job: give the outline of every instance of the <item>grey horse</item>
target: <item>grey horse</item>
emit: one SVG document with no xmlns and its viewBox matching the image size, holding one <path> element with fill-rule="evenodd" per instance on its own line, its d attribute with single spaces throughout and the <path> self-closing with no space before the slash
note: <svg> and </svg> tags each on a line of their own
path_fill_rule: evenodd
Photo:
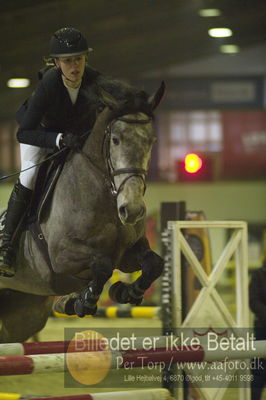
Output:
<svg viewBox="0 0 266 400">
<path fill-rule="evenodd" d="M 68 154 L 63 169 L 47 206 L 41 217 L 40 226 L 47 248 L 50 261 L 44 256 L 29 230 L 23 231 L 19 240 L 16 261 L 16 275 L 12 278 L 0 277 L 0 319 L 2 323 L 0 334 L 0 342 L 24 341 L 43 328 L 51 312 L 54 296 L 61 296 L 56 304 L 56 309 L 70 314 L 76 314 L 81 317 L 87 314 L 95 314 L 97 307 L 97 302 L 105 284 L 112 275 L 114 267 L 128 273 L 141 270 L 142 274 L 131 284 L 118 282 L 111 286 L 109 293 L 113 300 L 120 303 L 141 304 L 145 290 L 162 274 L 163 264 L 161 257 L 151 250 L 145 234 L 145 218 L 146 210 L 143 198 L 145 191 L 145 179 L 155 138 L 153 128 L 153 111 L 159 103 L 164 93 L 164 83 L 152 96 L 140 94 L 136 91 L 131 93 L 130 99 L 119 101 L 109 94 L 102 92 L 104 107 L 98 114 L 92 131 L 86 140 L 81 151 Z"/>
</svg>

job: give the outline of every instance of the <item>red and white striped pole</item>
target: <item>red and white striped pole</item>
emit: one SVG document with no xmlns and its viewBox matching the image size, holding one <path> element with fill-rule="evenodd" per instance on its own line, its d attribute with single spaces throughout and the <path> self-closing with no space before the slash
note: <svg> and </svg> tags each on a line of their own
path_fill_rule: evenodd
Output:
<svg viewBox="0 0 266 400">
<path fill-rule="evenodd" d="M 222 350 L 209 350 L 197 345 L 197 349 L 191 346 L 184 346 L 169 350 L 162 348 L 154 350 L 146 350 L 113 351 L 105 350 L 102 352 L 97 352 L 67 353 L 67 360 L 73 360 L 78 356 L 80 363 L 77 367 L 81 370 L 85 368 L 90 369 L 95 369 L 95 362 L 100 354 L 105 352 L 110 356 L 111 362 L 108 368 L 113 369 L 143 367 L 148 366 L 150 362 L 155 364 L 164 363 L 167 365 L 183 362 L 201 362 L 206 361 L 211 362 L 215 361 L 247 359 L 255 357 L 259 357 L 266 358 L 266 341 L 255 341 L 251 342 L 247 342 L 246 350 L 232 348 L 226 351 Z M 60 353 L 58 354 L 46 354 L 22 356 L 4 356 L 0 357 L 0 375 L 14 375 L 40 373 L 59 372 L 67 371 L 66 353 Z M 108 367 L 104 365 L 105 370 Z"/>
<path fill-rule="evenodd" d="M 132 400 L 167 400 L 171 398 L 169 391 L 166 389 L 148 389 L 144 390 L 119 391 L 111 392 L 106 392 L 86 394 L 63 396 L 35 397 L 30 396 L 28 399 L 30 400 L 125 400 L 123 399 Z M 10 400 L 27 399 L 27 397 L 28 396 L 21 396 L 14 393 L 0 393 L 1 400 Z"/>
<path fill-rule="evenodd" d="M 0 344 L 0 356 L 19 356 L 26 355 L 43 354 L 47 354 L 73 352 L 82 352 L 95 351 L 99 350 L 101 351 L 111 347 L 109 338 L 100 338 L 98 339 L 89 339 L 61 341 L 34 342 L 16 343 L 8 343 Z M 163 347 L 167 346 L 167 342 L 169 338 L 166 336 L 156 336 L 156 347 Z M 136 337 L 134 341 L 135 348 L 139 349 L 143 348 L 143 342 L 145 339 L 145 337 Z"/>
<path fill-rule="evenodd" d="M 39 342 L 11 343 L 0 344 L 0 356 L 9 356 L 13 355 L 20 356 L 25 355 L 44 354 L 61 353 L 72 352 L 87 351 L 85 352 L 92 351 L 96 349 L 103 350 L 108 346 L 108 342 L 104 339 L 94 339 L 96 340 L 61 341 Z"/>
</svg>

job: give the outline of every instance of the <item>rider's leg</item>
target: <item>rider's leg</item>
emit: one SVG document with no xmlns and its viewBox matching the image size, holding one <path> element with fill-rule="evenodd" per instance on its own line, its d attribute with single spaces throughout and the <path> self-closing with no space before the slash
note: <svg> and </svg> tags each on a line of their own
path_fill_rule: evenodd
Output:
<svg viewBox="0 0 266 400">
<path fill-rule="evenodd" d="M 24 214 L 29 205 L 36 179 L 38 168 L 33 166 L 40 160 L 44 153 L 43 149 L 33 146 L 22 144 L 20 145 L 21 155 L 21 169 L 23 170 L 30 167 L 32 168 L 20 174 L 19 180 L 14 187 L 9 200 L 8 205 L 3 236 L 2 246 L 0 250 L 0 274 L 9 277 L 13 276 L 15 272 L 14 268 L 12 265 L 14 254 L 14 250 L 12 241 L 14 233 Z"/>
<path fill-rule="evenodd" d="M 24 186 L 18 181 L 15 185 L 11 194 L 8 204 L 7 212 L 5 221 L 5 225 L 3 233 L 2 246 L 0 252 L 0 274 L 2 273 L 8 276 L 12 276 L 15 272 L 12 266 L 13 257 L 14 253 L 12 241 L 13 236 L 16 229 L 19 223 L 27 208 L 31 198 L 32 191 Z"/>
</svg>

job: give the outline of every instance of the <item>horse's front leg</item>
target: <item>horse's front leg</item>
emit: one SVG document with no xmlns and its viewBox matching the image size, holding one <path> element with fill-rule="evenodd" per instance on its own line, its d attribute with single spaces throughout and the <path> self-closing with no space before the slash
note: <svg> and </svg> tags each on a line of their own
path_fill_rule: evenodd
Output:
<svg viewBox="0 0 266 400">
<path fill-rule="evenodd" d="M 131 284 L 127 284 L 119 281 L 112 285 L 109 292 L 110 297 L 115 301 L 123 304 L 128 303 L 135 305 L 141 304 L 145 292 L 151 285 L 162 273 L 164 264 L 162 258 L 148 247 L 144 250 L 140 251 L 137 256 L 137 260 L 139 268 L 142 272 L 139 278 Z M 135 254 L 139 247 L 137 243 L 132 250 Z"/>
<path fill-rule="evenodd" d="M 88 285 L 79 295 L 75 300 L 73 305 L 75 314 L 76 314 L 80 317 L 87 315 L 94 315 L 97 310 L 97 303 L 101 293 L 102 293 L 105 284 L 109 279 L 112 276 L 113 270 L 112 262 L 108 257 L 100 255 L 95 255 L 89 267 L 92 274 L 92 278 L 88 284 Z"/>
</svg>

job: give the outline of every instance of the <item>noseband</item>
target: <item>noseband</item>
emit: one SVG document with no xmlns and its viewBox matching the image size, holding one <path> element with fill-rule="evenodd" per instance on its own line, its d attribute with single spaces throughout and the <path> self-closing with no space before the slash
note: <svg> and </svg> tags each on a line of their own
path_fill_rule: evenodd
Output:
<svg viewBox="0 0 266 400">
<path fill-rule="evenodd" d="M 150 122 L 152 118 L 150 117 L 142 120 L 123 117 L 119 117 L 114 119 L 108 124 L 106 128 L 105 133 L 103 144 L 103 154 L 106 161 L 106 165 L 108 173 L 110 185 L 111 185 L 111 192 L 113 196 L 117 196 L 123 188 L 126 182 L 133 177 L 139 177 L 143 181 L 144 187 L 144 192 L 145 194 L 146 186 L 145 179 L 147 174 L 147 170 L 140 168 L 128 167 L 117 169 L 115 169 L 112 163 L 110 152 L 110 144 L 113 124 L 117 121 L 120 121 L 131 124 L 146 124 Z M 114 177 L 123 174 L 128 174 L 121 183 L 117 189 L 114 181 Z"/>
</svg>

